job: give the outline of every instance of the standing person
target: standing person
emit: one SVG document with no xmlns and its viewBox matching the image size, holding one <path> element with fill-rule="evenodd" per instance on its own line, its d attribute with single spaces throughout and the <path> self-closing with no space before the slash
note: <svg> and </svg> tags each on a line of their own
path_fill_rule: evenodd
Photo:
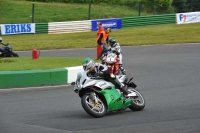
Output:
<svg viewBox="0 0 200 133">
<path fill-rule="evenodd" d="M 98 29 L 97 34 L 97 38 L 96 38 L 97 40 L 99 36 L 102 31 L 104 31 L 104 27 L 102 26 L 102 22 L 98 22 L 97 25 Z M 103 49 L 101 45 L 97 43 L 97 61 L 99 58 L 99 56 L 102 51 L 102 49 Z"/>
<path fill-rule="evenodd" d="M 103 48 L 103 49 L 98 58 L 101 58 L 103 54 L 107 53 L 107 44 L 109 36 L 109 34 L 111 31 L 110 27 L 109 29 L 108 27 L 107 30 L 101 32 L 99 36 L 98 35 L 97 43 L 101 45 Z"/>
<path fill-rule="evenodd" d="M 109 41 L 109 35 L 111 32 L 111 28 L 107 28 L 107 32 L 108 31 L 106 34 L 107 38 L 106 39 L 107 47 L 109 47 L 109 43 L 108 45 Z"/>
<path fill-rule="evenodd" d="M 104 31 L 104 27 L 102 26 L 102 22 L 98 22 L 97 25 L 98 29 L 97 34 L 97 38 L 99 36 L 102 31 Z"/>
</svg>

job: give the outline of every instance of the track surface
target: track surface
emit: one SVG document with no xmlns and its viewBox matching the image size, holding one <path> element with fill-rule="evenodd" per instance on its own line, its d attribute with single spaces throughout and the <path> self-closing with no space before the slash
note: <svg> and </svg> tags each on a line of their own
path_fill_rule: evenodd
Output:
<svg viewBox="0 0 200 133">
<path fill-rule="evenodd" d="M 13 89 L 10 91 L 0 90 L 0 133 L 122 133 L 191 133 L 200 133 L 200 60 L 200 44 L 183 44 L 181 45 L 165 45 L 149 46 L 127 47 L 122 47 L 124 58 L 124 66 L 126 69 L 129 77 L 134 76 L 134 80 L 138 87 L 137 89 L 142 93 L 146 101 L 146 106 L 143 111 L 135 112 L 128 110 L 116 113 L 108 113 L 105 117 L 97 119 L 91 117 L 82 109 L 78 95 L 73 92 L 73 87 L 69 86 L 52 87 L 21 89 Z M 95 49 L 79 49 L 77 50 L 67 50 L 41 51 L 41 57 L 49 56 L 84 57 L 91 57 L 95 58 Z M 27 52 L 19 52 L 19 56 L 31 56 L 31 51 Z"/>
</svg>

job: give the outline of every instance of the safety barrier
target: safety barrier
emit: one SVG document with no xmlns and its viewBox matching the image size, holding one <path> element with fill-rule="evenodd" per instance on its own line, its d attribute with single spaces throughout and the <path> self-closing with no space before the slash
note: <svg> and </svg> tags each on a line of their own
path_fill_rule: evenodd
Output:
<svg viewBox="0 0 200 133">
<path fill-rule="evenodd" d="M 67 82 L 67 69 L 63 68 L 58 69 L 40 70 L 34 70 L 16 71 L 4 71 L 0 72 L 0 89 L 12 88 L 23 87 L 41 86 L 47 85 L 51 85 L 66 84 Z"/>
<path fill-rule="evenodd" d="M 176 15 L 174 14 L 164 14 L 166 15 L 162 15 L 146 16 L 132 17 L 128 17 L 122 18 L 122 28 L 131 27 L 145 26 L 152 25 L 168 24 L 175 24 L 176 22 Z"/>
<path fill-rule="evenodd" d="M 48 23 L 36 23 L 36 34 L 47 33 L 48 33 Z"/>
<path fill-rule="evenodd" d="M 77 77 L 77 73 L 83 71 L 83 67 L 81 66 L 77 66 L 75 67 L 70 67 L 54 69 L 42 70 L 33 70 L 15 71 L 1 71 L 0 74 L 0 89 L 16 88 L 23 87 L 32 87 L 43 86 L 60 85 L 67 84 L 75 81 Z"/>
<path fill-rule="evenodd" d="M 110 29 L 118 29 L 122 28 L 131 27 L 146 26 L 151 25 L 170 24 L 175 24 L 176 22 L 176 14 L 165 14 L 163 15 L 159 15 L 145 16 L 131 17 L 119 18 L 105 19 L 93 20 L 75 21 L 61 22 L 41 23 L 36 23 L 34 29 L 35 27 L 35 31 L 33 28 L 34 33 L 37 34 L 43 33 L 54 34 L 70 33 L 77 32 L 81 32 L 96 31 L 97 29 L 96 21 L 97 22 L 102 20 L 103 26 L 108 27 L 108 26 L 112 28 Z M 30 23 L 26 23 L 28 24 L 12 24 L 16 26 L 15 27 L 20 27 L 17 25 L 33 25 Z M 27 33 L 20 32 L 18 33 L 17 29 L 16 31 L 17 33 L 14 34 L 26 34 Z M 2 24 L 1 28 L 5 29 L 4 24 Z M 11 26 L 12 29 L 14 26 Z M 31 28 L 29 27 L 28 26 L 29 29 L 28 30 Z M 0 32 L 1 34 L 3 33 L 1 32 Z"/>
<path fill-rule="evenodd" d="M 66 33 L 81 32 L 86 32 L 91 31 L 91 20 L 86 20 L 84 21 L 77 21 L 61 22 L 55 22 L 49 23 L 48 30 L 48 34 L 57 34 Z"/>
</svg>

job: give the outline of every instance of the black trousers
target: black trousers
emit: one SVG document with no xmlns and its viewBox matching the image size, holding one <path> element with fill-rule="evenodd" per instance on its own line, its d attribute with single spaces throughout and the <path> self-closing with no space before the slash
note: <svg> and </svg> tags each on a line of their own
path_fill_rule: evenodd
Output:
<svg viewBox="0 0 200 133">
<path fill-rule="evenodd" d="M 107 53 L 107 48 L 106 44 L 102 44 L 103 48 L 101 54 L 100 52 L 99 58 L 101 58 L 103 54 Z"/>
</svg>

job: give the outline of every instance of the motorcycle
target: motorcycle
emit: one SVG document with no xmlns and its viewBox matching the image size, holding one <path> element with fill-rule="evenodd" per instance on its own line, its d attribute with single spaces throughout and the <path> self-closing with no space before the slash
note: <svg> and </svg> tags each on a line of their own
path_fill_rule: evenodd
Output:
<svg viewBox="0 0 200 133">
<path fill-rule="evenodd" d="M 5 43 L 5 48 L 4 46 L 3 51 L 1 51 L 0 57 L 19 57 L 19 55 L 17 53 L 13 52 L 12 47 L 8 42 L 6 45 Z"/>
<path fill-rule="evenodd" d="M 81 99 L 81 104 L 84 110 L 90 115 L 96 118 L 99 118 L 105 116 L 107 112 L 120 111 L 125 110 L 128 108 L 132 110 L 133 111 L 141 111 L 145 106 L 145 102 L 144 98 L 141 93 L 137 90 L 134 88 L 138 87 L 132 82 L 130 81 L 134 78 L 131 78 L 128 82 L 126 75 L 116 75 L 116 77 L 120 82 L 120 83 L 125 85 L 126 89 L 130 92 L 136 93 L 135 94 L 135 95 L 128 98 L 124 96 L 124 94 L 111 83 L 106 81 L 101 78 L 89 77 L 86 71 L 82 72 L 78 72 L 76 81 L 71 83 L 71 85 L 75 85 L 74 88 L 74 92 L 78 94 Z"/>
<path fill-rule="evenodd" d="M 111 74 L 118 75 L 120 74 L 119 67 L 118 59 L 118 55 L 114 54 L 116 53 L 108 52 L 107 54 L 103 56 L 102 60 L 105 65 L 106 63 L 106 67 L 107 66 L 110 68 Z"/>
</svg>

